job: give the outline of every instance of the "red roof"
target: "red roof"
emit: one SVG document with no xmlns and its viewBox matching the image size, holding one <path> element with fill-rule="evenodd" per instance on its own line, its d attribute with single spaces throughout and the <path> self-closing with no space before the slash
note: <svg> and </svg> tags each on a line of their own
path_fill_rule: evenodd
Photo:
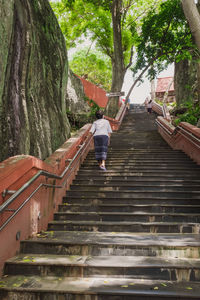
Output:
<svg viewBox="0 0 200 300">
<path fill-rule="evenodd" d="M 166 77 L 164 78 L 157 78 L 157 82 L 156 93 L 162 93 L 166 91 L 173 77 Z M 169 91 L 174 91 L 174 82 L 173 82 L 170 87 Z"/>
</svg>

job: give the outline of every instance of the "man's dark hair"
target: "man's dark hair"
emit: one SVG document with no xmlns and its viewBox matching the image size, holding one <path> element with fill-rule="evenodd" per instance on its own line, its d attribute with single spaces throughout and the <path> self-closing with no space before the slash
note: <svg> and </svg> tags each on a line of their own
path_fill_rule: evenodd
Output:
<svg viewBox="0 0 200 300">
<path fill-rule="evenodd" d="M 103 112 L 101 111 L 97 111 L 96 114 L 96 118 L 98 119 L 102 119 L 103 117 Z"/>
</svg>

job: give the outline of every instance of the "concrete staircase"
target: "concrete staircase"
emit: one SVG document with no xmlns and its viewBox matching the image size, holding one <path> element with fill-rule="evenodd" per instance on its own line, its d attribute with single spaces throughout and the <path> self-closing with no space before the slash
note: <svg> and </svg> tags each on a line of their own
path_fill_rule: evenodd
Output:
<svg viewBox="0 0 200 300">
<path fill-rule="evenodd" d="M 200 299 L 200 168 L 183 153 L 179 151 L 173 151 L 161 138 L 157 132 L 154 124 L 155 115 L 148 115 L 141 107 L 127 114 L 119 132 L 113 133 L 107 161 L 107 172 L 98 170 L 94 157 L 94 152 L 90 152 L 55 216 L 53 221 L 49 223 L 48 230 L 31 239 L 21 242 L 21 251 L 19 255 L 6 262 L 4 276 L 0 282 L 0 299 L 31 300 L 133 300 Z"/>
</svg>

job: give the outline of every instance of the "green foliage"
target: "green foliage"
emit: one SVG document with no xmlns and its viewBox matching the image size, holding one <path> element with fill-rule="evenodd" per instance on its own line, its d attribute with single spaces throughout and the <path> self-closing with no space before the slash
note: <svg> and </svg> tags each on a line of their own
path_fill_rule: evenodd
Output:
<svg viewBox="0 0 200 300">
<path fill-rule="evenodd" d="M 66 40 L 67 46 L 69 48 L 75 47 L 77 43 L 82 41 L 81 39 L 83 36 L 88 37 L 88 34 L 91 40 L 95 40 L 97 44 L 105 54 L 106 46 L 111 52 L 112 42 L 112 30 L 110 25 L 112 21 L 110 12 L 102 6 L 96 5 L 95 1 L 91 1 L 75 0 L 69 5 L 68 0 L 62 0 L 60 1 L 51 3 L 53 9 L 57 17 Z"/>
<path fill-rule="evenodd" d="M 99 107 L 98 104 L 97 104 L 91 99 L 89 99 L 86 95 L 84 99 L 89 105 L 90 106 L 90 110 L 89 117 L 92 117 L 92 119 L 95 115 L 97 111 L 101 109 L 101 110 L 103 109 Z"/>
<path fill-rule="evenodd" d="M 91 3 L 92 3 L 96 6 L 100 6 L 104 8 L 105 10 L 109 10 L 110 11 L 112 4 L 112 0 L 86 0 Z"/>
<path fill-rule="evenodd" d="M 181 106 L 184 107 L 186 111 L 182 114 L 177 114 L 177 116 L 174 121 L 173 121 L 176 126 L 181 122 L 187 122 L 193 125 L 197 125 L 197 123 L 200 118 L 200 108 L 199 103 L 194 104 L 192 101 L 187 101 Z"/>
<path fill-rule="evenodd" d="M 95 41 L 96 45 L 99 50 L 110 58 L 113 56 L 113 39 L 112 16 L 111 14 L 112 0 L 75 0 L 71 1 L 65 0 L 61 0 L 56 2 L 51 2 L 51 5 L 57 17 L 66 40 L 67 46 L 69 48 L 75 47 L 78 42 L 82 42 L 82 37 L 89 37 L 90 41 Z M 122 10 L 120 11 L 121 19 L 122 45 L 124 61 L 126 66 L 129 62 L 131 54 L 130 50 L 135 44 L 137 36 L 140 31 L 142 17 L 147 14 L 151 8 L 157 6 L 165 0 L 122 0 Z"/>
<path fill-rule="evenodd" d="M 173 108 L 177 106 L 175 105 L 177 105 L 175 101 L 174 102 L 170 102 L 169 104 L 170 105 L 168 106 Z"/>
<path fill-rule="evenodd" d="M 176 106 L 176 102 L 174 101 L 175 102 L 164 103 L 166 104 L 168 108 L 175 107 Z M 154 101 L 158 104 L 162 106 L 163 106 L 163 101 L 161 101 L 161 100 L 156 98 Z"/>
<path fill-rule="evenodd" d="M 163 105 L 163 101 L 160 100 L 156 98 L 155 101 L 156 103 L 162 106 Z"/>
<path fill-rule="evenodd" d="M 149 78 L 155 78 L 158 73 L 165 69 L 168 64 L 185 59 L 192 59 L 191 49 L 196 49 L 196 47 L 193 43 L 191 33 L 181 7 L 181 0 L 167 0 L 161 4 L 158 10 L 152 9 L 143 20 L 142 31 L 141 35 L 137 38 L 137 61 L 133 69 L 135 73 L 149 65 L 150 67 L 148 72 Z"/>
<path fill-rule="evenodd" d="M 110 90 L 111 86 L 112 78 L 112 68 L 111 63 L 107 56 L 104 55 L 99 52 L 94 50 L 89 52 L 86 48 L 75 53 L 69 63 L 71 68 L 74 73 L 82 77 L 86 78 L 91 82 L 102 87 L 106 90 Z"/>
</svg>

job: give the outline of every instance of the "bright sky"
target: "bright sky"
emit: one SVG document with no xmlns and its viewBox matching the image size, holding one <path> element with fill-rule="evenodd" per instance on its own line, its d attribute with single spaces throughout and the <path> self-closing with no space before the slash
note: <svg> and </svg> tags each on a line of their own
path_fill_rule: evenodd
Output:
<svg viewBox="0 0 200 300">
<path fill-rule="evenodd" d="M 133 90 L 130 96 L 130 99 L 132 103 L 143 103 L 147 96 L 150 96 L 150 88 L 151 88 L 149 80 L 147 78 L 143 78 L 144 80 L 144 84 L 143 82 L 140 86 L 136 86 Z M 131 71 L 128 71 L 125 77 L 124 83 L 122 89 L 125 93 L 126 96 L 130 88 L 133 83 L 133 79 Z M 159 78 L 171 76 L 174 76 L 174 67 L 172 64 L 168 69 L 162 72 L 158 75 Z"/>
</svg>

